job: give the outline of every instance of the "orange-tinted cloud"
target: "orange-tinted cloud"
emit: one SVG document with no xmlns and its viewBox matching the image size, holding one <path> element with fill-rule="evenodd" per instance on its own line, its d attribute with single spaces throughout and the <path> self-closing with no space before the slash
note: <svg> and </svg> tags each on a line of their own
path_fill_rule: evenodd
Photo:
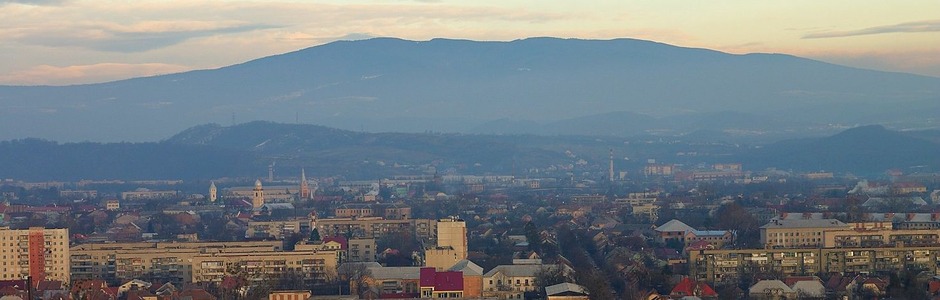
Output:
<svg viewBox="0 0 940 300">
<path fill-rule="evenodd" d="M 940 32 L 940 20 L 929 20 L 925 21 L 909 22 L 891 25 L 871 27 L 862 29 L 845 31 L 827 31 L 808 34 L 803 36 L 804 39 L 845 37 L 876 34 L 893 33 L 931 32 Z"/>
<path fill-rule="evenodd" d="M 135 77 L 150 76 L 188 71 L 192 68 L 178 65 L 155 63 L 133 64 L 111 63 L 100 63 L 102 64 L 68 66 L 62 67 L 42 65 L 25 70 L 13 72 L 9 74 L 0 75 L 0 83 L 16 85 L 48 85 L 77 84 L 103 82 Z"/>
</svg>

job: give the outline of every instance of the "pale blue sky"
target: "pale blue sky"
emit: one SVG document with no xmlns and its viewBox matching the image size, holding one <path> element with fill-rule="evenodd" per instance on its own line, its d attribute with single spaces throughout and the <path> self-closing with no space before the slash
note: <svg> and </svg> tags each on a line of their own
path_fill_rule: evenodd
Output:
<svg viewBox="0 0 940 300">
<path fill-rule="evenodd" d="M 225 66 L 265 56 L 301 49 L 345 37 L 388 36 L 420 40 L 438 37 L 484 40 L 509 40 L 537 36 L 603 39 L 625 37 L 647 39 L 682 46 L 707 48 L 734 53 L 766 52 L 791 54 L 857 67 L 940 76 L 940 1 L 909 1 L 819 0 L 761 1 L 739 0 L 718 1 L 656 0 L 636 1 L 614 0 L 576 1 L 432 1 L 369 1 L 365 0 L 321 1 L 258 1 L 166 0 L 162 1 L 0 0 L 0 84 L 67 84 L 97 82 L 140 76 Z"/>
</svg>

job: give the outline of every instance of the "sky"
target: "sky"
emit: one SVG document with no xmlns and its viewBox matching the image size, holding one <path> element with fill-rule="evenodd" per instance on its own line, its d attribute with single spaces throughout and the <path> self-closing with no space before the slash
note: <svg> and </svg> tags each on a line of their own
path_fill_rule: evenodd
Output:
<svg viewBox="0 0 940 300">
<path fill-rule="evenodd" d="M 89 1 L 75 0 L 0 0 L 0 85 L 64 85 L 101 82 L 199 69 L 217 68 L 339 40 L 386 37 L 420 40 L 439 38 L 503 41 L 540 36 L 593 39 L 638 38 L 687 47 L 707 48 L 732 53 L 784 53 L 860 68 L 911 73 L 940 77 L 940 1 L 800 0 L 774 1 L 733 0 L 694 1 L 682 0 L 603 0 L 581 1 L 519 0 L 426 0 L 422 1 L 370 0 L 272 1 L 180 0 Z"/>
</svg>

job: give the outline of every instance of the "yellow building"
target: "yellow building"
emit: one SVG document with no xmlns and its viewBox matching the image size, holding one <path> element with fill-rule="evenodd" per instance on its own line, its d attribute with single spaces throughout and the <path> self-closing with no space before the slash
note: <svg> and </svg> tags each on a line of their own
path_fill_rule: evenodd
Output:
<svg viewBox="0 0 940 300">
<path fill-rule="evenodd" d="M 289 291 L 274 291 L 270 293 L 268 299 L 271 300 L 305 300 L 309 299 L 312 295 L 310 291 L 304 291 L 293 290 Z"/>
<path fill-rule="evenodd" d="M 246 238 L 267 238 L 282 239 L 293 234 L 297 234 L 301 232 L 301 227 L 307 220 L 294 220 L 272 221 L 258 221 L 252 220 L 248 222 L 248 227 L 245 234 Z"/>
<path fill-rule="evenodd" d="M 76 279 L 99 279 L 111 281 L 123 281 L 139 278 L 149 277 L 176 283 L 193 282 L 193 272 L 192 261 L 196 256 L 208 253 L 220 253 L 231 252 L 240 253 L 263 252 L 276 252 L 282 249 L 282 241 L 253 241 L 249 242 L 194 242 L 130 243 L 106 243 L 84 244 L 75 246 L 70 249 L 70 269 L 72 276 Z"/>
<path fill-rule="evenodd" d="M 251 280 L 259 281 L 288 272 L 312 275 L 307 279 L 314 280 L 335 276 L 335 268 L 344 255 L 342 249 L 309 248 L 292 251 L 282 251 L 280 241 L 263 241 L 259 242 L 208 242 L 162 243 L 85 244 L 74 247 L 71 251 L 71 269 L 76 279 L 101 279 L 111 281 L 123 281 L 142 278 L 178 283 L 219 282 L 227 275 L 242 275 Z"/>
<path fill-rule="evenodd" d="M 444 219 L 437 220 L 437 239 L 436 246 L 424 248 L 424 252 L 425 266 L 434 267 L 439 271 L 446 270 L 460 261 L 466 259 L 467 255 L 467 236 L 465 221 L 455 217 Z"/>
<path fill-rule="evenodd" d="M 499 265 L 487 272 L 482 276 L 483 282 L 483 291 L 482 293 L 484 298 L 512 299 L 522 299 L 523 293 L 534 291 L 538 288 L 534 281 L 539 273 L 554 268 L 564 268 L 563 272 L 570 274 L 571 269 L 564 265 L 552 265 L 532 264 L 530 265 Z"/>
<path fill-rule="evenodd" d="M 467 258 L 467 233 L 465 221 L 456 217 L 452 217 L 445 219 L 441 219 L 437 221 L 437 247 L 451 247 L 454 251 L 458 261 Z"/>
<path fill-rule="evenodd" d="M 263 205 L 264 205 L 265 201 L 264 197 L 264 193 L 261 181 L 260 180 L 256 180 L 253 190 L 252 199 L 252 208 L 255 210 L 260 210 Z"/>
<path fill-rule="evenodd" d="M 850 225 L 835 219 L 807 219 L 791 220 L 785 219 L 779 220 L 775 219 L 767 224 L 760 227 L 760 241 L 767 248 L 794 248 L 817 247 L 823 247 L 825 241 L 824 232 L 829 231 L 850 229 Z"/>
<path fill-rule="evenodd" d="M 226 275 L 233 275 L 237 272 L 251 281 L 263 281 L 268 280 L 273 276 L 280 276 L 287 272 L 296 272 L 300 274 L 308 274 L 314 277 L 309 280 L 324 279 L 335 276 L 341 250 L 312 250 L 278 251 L 250 251 L 207 253 L 202 253 L 193 257 L 191 262 L 192 274 L 192 282 L 221 282 Z"/>
<path fill-rule="evenodd" d="M 66 283 L 70 282 L 69 261 L 70 254 L 68 229 L 48 229 L 40 227 L 33 227 L 21 230 L 13 230 L 8 227 L 0 227 L 0 271 L 0 280 L 18 280 L 30 275 L 34 283 L 44 280 L 57 280 Z"/>
</svg>

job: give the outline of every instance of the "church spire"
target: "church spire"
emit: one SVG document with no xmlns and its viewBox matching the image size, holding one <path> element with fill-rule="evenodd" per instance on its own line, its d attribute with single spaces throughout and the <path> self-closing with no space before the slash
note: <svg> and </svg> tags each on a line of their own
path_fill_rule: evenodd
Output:
<svg viewBox="0 0 940 300">
<path fill-rule="evenodd" d="M 215 181 L 211 181 L 209 189 L 209 201 L 214 203 L 217 199 L 217 188 L 214 182 Z"/>
<path fill-rule="evenodd" d="M 309 199 L 311 198 L 311 194 L 308 183 L 306 178 L 304 169 L 302 168 L 301 176 L 300 189 L 299 198 L 302 199 Z"/>
<path fill-rule="evenodd" d="M 264 205 L 264 201 L 263 188 L 260 179 L 257 179 L 253 190 L 252 205 L 253 209 L 258 210 Z"/>
</svg>

